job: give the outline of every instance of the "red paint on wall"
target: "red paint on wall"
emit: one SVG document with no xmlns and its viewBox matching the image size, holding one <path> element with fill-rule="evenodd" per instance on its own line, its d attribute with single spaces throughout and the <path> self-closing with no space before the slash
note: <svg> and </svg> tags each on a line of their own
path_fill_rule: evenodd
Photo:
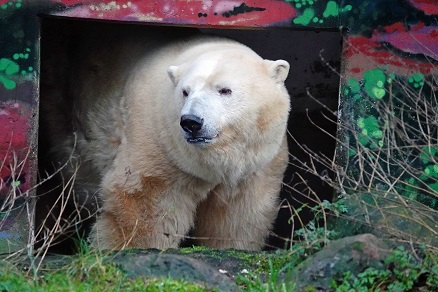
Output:
<svg viewBox="0 0 438 292">
<path fill-rule="evenodd" d="M 344 55 L 349 61 L 347 70 L 354 75 L 361 75 L 368 70 L 377 67 L 386 67 L 389 71 L 396 72 L 401 75 L 406 74 L 409 72 L 420 72 L 427 75 L 437 70 L 435 65 L 430 63 L 424 58 L 411 58 L 393 53 L 386 48 L 375 37 L 369 38 L 358 36 L 357 37 L 351 36 L 346 44 Z M 434 44 L 437 46 L 438 42 Z"/>
<path fill-rule="evenodd" d="M 346 45 L 346 49 L 344 53 L 344 57 L 349 58 L 354 55 L 359 53 L 361 54 L 365 54 L 371 56 L 376 56 L 374 55 L 379 54 L 386 53 L 379 50 L 379 49 L 383 48 L 381 44 L 375 42 L 368 38 L 360 36 L 354 37 L 352 36 L 348 38 L 348 42 Z M 386 55 L 390 55 L 389 53 Z"/>
<path fill-rule="evenodd" d="M 402 75 L 408 72 L 420 72 L 424 74 L 429 74 L 437 71 L 436 66 L 430 62 L 433 59 L 438 61 L 438 29 L 426 26 L 421 22 L 413 26 L 409 27 L 400 22 L 398 22 L 378 30 L 375 30 L 371 38 L 359 36 L 349 38 L 345 52 L 345 57 L 351 60 L 354 58 L 354 65 L 349 69 L 352 74 L 361 74 L 372 66 L 386 67 L 391 71 Z M 362 72 L 356 72 L 359 67 Z"/>
<path fill-rule="evenodd" d="M 416 8 L 423 11 L 424 12 L 429 15 L 438 14 L 438 2 L 435 0 L 409 0 L 410 3 Z"/>
<path fill-rule="evenodd" d="M 29 163 L 26 159 L 29 148 L 29 142 L 27 137 L 29 129 L 30 111 L 21 104 L 19 103 L 6 103 L 0 105 L 0 179 L 1 191 L 0 195 L 6 195 L 13 181 L 11 177 L 15 176 L 15 185 L 22 191 L 29 189 L 29 178 L 30 172 L 28 171 Z"/>
<path fill-rule="evenodd" d="M 395 32 L 406 31 L 405 25 L 399 22 L 391 25 L 387 26 L 383 28 L 387 33 L 391 33 Z"/>
<path fill-rule="evenodd" d="M 169 0 L 159 1 L 128 0 L 120 1 L 108 0 L 102 1 L 89 1 L 61 0 L 64 4 L 70 7 L 65 11 L 56 14 L 71 17 L 119 20 L 190 24 L 220 26 L 266 26 L 273 23 L 283 23 L 290 26 L 290 20 L 297 15 L 296 10 L 288 3 L 284 1 L 272 0 L 234 1 L 214 1 L 210 0 L 196 1 Z"/>
<path fill-rule="evenodd" d="M 438 60 L 438 33 L 436 28 L 424 26 L 421 22 L 409 29 L 404 27 L 401 23 L 394 24 L 385 28 L 387 33 L 378 32 L 374 32 L 372 39 L 374 42 L 381 43 L 388 43 L 393 47 L 406 53 L 415 54 L 420 54 Z M 396 27 L 398 29 L 390 29 Z"/>
<path fill-rule="evenodd" d="M 351 68 L 350 70 L 352 73 L 356 73 L 356 74 L 361 72 L 361 69 L 357 67 L 353 67 L 355 68 Z"/>
</svg>

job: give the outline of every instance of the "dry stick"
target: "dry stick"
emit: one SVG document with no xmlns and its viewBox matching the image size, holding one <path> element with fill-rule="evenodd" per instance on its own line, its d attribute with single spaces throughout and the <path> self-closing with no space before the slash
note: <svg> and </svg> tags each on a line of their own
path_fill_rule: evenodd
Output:
<svg viewBox="0 0 438 292">
<path fill-rule="evenodd" d="M 325 59 L 322 54 L 325 50 L 323 49 L 321 49 L 319 53 L 319 57 L 325 64 L 329 69 L 339 77 L 342 77 L 340 73 L 337 69 L 332 66 L 331 66 L 330 62 Z"/>
<path fill-rule="evenodd" d="M 339 165 L 336 165 L 335 160 L 336 154 L 336 149 L 334 155 L 334 157 L 330 159 L 322 153 L 316 153 L 310 149 L 310 148 L 305 145 L 298 144 L 298 141 L 291 135 L 290 134 L 291 137 L 296 143 L 309 157 L 310 158 L 324 166 L 331 171 L 332 171 L 336 174 L 336 169 L 340 169 Z M 319 173 L 315 172 L 308 167 L 307 164 L 300 161 L 295 157 L 293 158 L 301 163 L 298 165 L 299 164 L 289 163 L 300 168 L 301 169 L 306 171 L 319 176 Z M 333 183 L 330 178 L 327 178 L 323 177 L 324 181 Z"/>
<path fill-rule="evenodd" d="M 49 217 L 53 216 L 52 212 L 53 212 L 56 207 L 59 203 L 61 200 L 61 207 L 66 204 L 65 197 L 64 193 L 65 194 L 68 189 L 67 196 L 67 198 L 69 198 L 71 193 L 71 188 L 68 183 L 74 181 L 76 172 L 72 176 L 67 182 L 67 185 L 64 181 L 64 177 L 62 176 L 63 181 L 62 184 L 62 189 L 60 194 L 55 201 L 51 207 L 44 220 L 42 221 L 44 222 L 49 219 Z M 59 222 L 61 216 L 58 216 L 58 218 L 56 218 L 56 222 Z M 60 214 L 63 214 L 63 209 L 61 209 Z M 40 233 L 37 233 L 36 236 L 40 236 Z M 56 224 L 55 227 L 56 229 Z"/>
<path fill-rule="evenodd" d="M 282 203 L 286 202 L 285 203 L 287 204 L 287 208 L 289 209 L 290 214 L 292 214 L 292 210 L 294 209 L 293 206 L 290 205 L 289 201 L 285 199 Z M 291 235 L 294 234 L 295 230 L 295 224 L 293 220 L 289 221 L 291 222 L 291 233 L 290 233 Z M 282 239 L 286 242 L 291 242 L 292 240 L 292 235 L 291 238 L 285 238 L 279 237 Z"/>
<path fill-rule="evenodd" d="M 379 162 L 379 158 L 381 154 L 381 150 L 379 148 L 379 151 L 377 153 L 377 157 L 376 157 L 372 160 L 374 161 L 372 165 L 371 164 L 372 169 L 371 178 L 370 176 L 368 187 L 368 192 L 372 191 L 371 190 L 371 186 L 374 180 L 374 176 L 376 175 L 377 168 L 380 167 L 380 163 L 377 162 Z M 378 163 L 379 165 L 377 165 Z"/>
<path fill-rule="evenodd" d="M 301 161 L 294 156 L 291 155 L 294 159 L 300 162 L 300 164 L 295 164 L 291 162 L 288 163 L 292 165 L 293 165 L 303 170 L 319 176 L 319 173 L 317 172 L 315 167 L 313 161 L 316 157 L 318 159 L 318 155 L 317 155 L 312 151 L 304 145 L 300 144 L 292 134 L 288 131 L 287 132 L 288 134 L 298 147 L 306 153 L 306 154 L 310 159 L 310 163 L 312 164 L 313 168 L 309 168 L 308 164 L 306 163 Z M 322 162 L 322 160 L 316 160 L 319 162 Z"/>
<path fill-rule="evenodd" d="M 312 194 L 315 199 L 315 200 L 312 201 L 316 203 L 320 206 L 321 206 L 321 211 L 319 211 L 323 213 L 323 218 L 325 234 L 327 234 L 327 217 L 325 209 L 323 206 L 323 204 L 320 199 L 319 197 L 313 189 L 309 187 L 309 192 Z M 305 179 L 301 177 L 302 176 L 298 174 L 299 177 L 303 180 Z M 325 239 L 325 243 L 326 243 L 327 239 Z M 310 200 L 310 197 L 309 198 Z"/>
<path fill-rule="evenodd" d="M 423 128 L 421 123 L 420 114 L 425 114 L 425 115 L 427 119 L 427 106 L 426 102 L 424 105 L 425 107 L 424 111 L 419 105 L 419 100 L 421 99 L 417 99 L 417 101 L 415 104 L 416 108 L 415 112 L 417 119 L 418 128 L 424 139 L 429 140 L 430 138 L 430 129 L 427 122 L 428 134 L 424 133 Z"/>
<path fill-rule="evenodd" d="M 403 183 L 400 179 L 403 174 L 406 173 L 406 168 L 393 182 L 389 181 L 387 175 L 391 173 L 389 168 L 391 165 L 391 151 L 390 153 L 392 147 L 387 147 L 386 149 L 388 157 L 385 164 L 388 171 L 384 174 L 383 170 L 379 168 L 379 170 L 374 167 L 371 176 L 371 180 L 368 186 L 369 192 L 371 188 L 374 175 L 378 175 L 382 180 L 387 182 L 391 186 L 389 191 L 393 192 L 399 196 L 399 200 L 406 206 L 406 200 L 394 189 L 395 183 Z M 430 137 L 431 129 L 430 131 L 429 107 L 426 101 L 422 107 L 419 102 L 416 103 L 417 111 L 416 109 L 417 119 L 418 124 L 419 122 L 420 129 L 422 136 L 426 138 L 429 149 L 431 144 Z M 416 132 L 417 130 L 409 125 L 407 127 L 404 121 L 404 117 L 403 113 L 405 110 L 406 103 L 401 103 L 402 106 L 401 109 L 402 118 L 401 123 L 404 126 L 401 128 L 402 132 L 407 139 L 404 139 L 409 142 L 411 139 L 408 130 Z M 425 133 L 420 123 L 419 109 L 423 110 L 426 115 L 426 119 L 427 133 Z M 364 153 L 368 153 L 369 157 L 373 156 L 376 159 L 370 164 L 376 166 L 377 162 L 382 160 L 380 149 L 376 156 L 372 155 L 369 151 Z M 394 130 L 387 132 L 393 137 L 392 141 L 397 141 L 394 136 L 396 132 L 393 128 L 395 127 L 390 125 L 388 126 Z M 342 181 L 343 177 L 339 172 L 339 167 L 338 169 L 337 176 L 338 182 Z M 385 111 L 388 117 L 387 120 L 395 122 L 397 121 L 397 118 L 391 119 L 388 115 L 388 110 L 386 109 Z M 364 168 L 361 167 L 362 171 L 361 180 L 363 181 Z M 401 150 L 399 146 L 394 145 L 394 149 Z M 363 160 L 359 159 L 358 161 L 361 166 Z M 392 98 L 392 86 L 390 89 L 390 95 Z M 390 105 L 393 109 L 393 104 L 391 101 Z M 395 161 L 396 164 L 400 164 L 401 162 Z M 319 101 L 314 98 L 315 102 L 320 102 Z M 377 174 L 382 170 L 382 174 Z M 361 151 L 357 154 L 361 154 L 363 156 Z M 311 159 L 315 159 L 314 155 Z M 408 163 L 408 161 L 404 161 L 404 163 Z M 421 224 L 426 222 L 422 222 L 418 222 Z M 344 189 L 341 186 L 340 190 Z M 389 113 L 393 112 L 392 109 Z M 361 145 L 358 142 L 357 145 Z M 312 97 L 309 93 L 307 94 Z M 336 169 L 335 167 L 331 169 Z M 389 138 L 388 141 L 391 141 Z"/>
<path fill-rule="evenodd" d="M 416 222 L 423 225 L 424 226 L 429 229 L 431 229 L 431 227 L 430 227 L 426 224 L 425 223 L 423 220 L 415 219 L 417 220 L 413 220 Z M 403 197 L 402 199 L 401 196 L 400 198 L 406 207 L 406 202 Z M 401 215 L 397 213 L 393 213 L 391 212 L 389 213 L 395 215 L 399 216 Z M 406 219 L 410 219 L 407 217 L 403 216 L 401 217 L 405 217 Z M 434 233 L 437 233 L 433 230 L 430 230 Z M 400 196 L 399 194 L 398 194 L 397 192 L 398 196 Z M 367 205 L 366 203 L 365 205 Z M 386 212 L 388 212 L 387 210 Z"/>
<path fill-rule="evenodd" d="M 63 181 L 62 186 L 61 194 L 60 195 L 52 206 L 48 214 L 44 220 L 45 221 L 51 216 L 53 211 L 55 207 L 61 199 L 61 207 L 59 215 L 53 228 L 49 229 L 45 228 L 43 223 L 38 231 L 35 236 L 35 238 L 41 234 L 43 231 L 45 234 L 42 239 L 42 245 L 36 253 L 36 257 L 41 257 L 40 261 L 36 269 L 38 271 L 48 251 L 48 249 L 54 242 L 56 238 L 56 235 L 61 233 L 65 230 L 64 226 L 61 222 L 62 215 L 65 211 L 65 209 L 69 199 L 72 197 L 74 198 L 73 189 L 73 185 L 76 178 L 77 172 L 79 167 L 78 164 L 75 168 L 75 170 L 69 179 L 65 182 L 64 176 L 61 176 Z M 55 172 L 48 176 L 42 181 L 34 186 L 34 188 L 42 184 L 49 179 L 60 173 L 71 161 L 67 161 L 60 167 L 55 170 Z M 84 205 L 78 209 L 77 208 L 78 214 L 73 217 L 71 222 L 73 222 L 77 217 L 79 221 L 89 219 L 94 214 L 89 214 L 85 219 L 81 217 L 80 212 L 84 207 Z M 34 238 L 30 245 L 33 246 L 37 242 Z M 68 224 L 70 223 L 68 220 L 62 223 Z M 76 138 L 75 143 L 73 149 L 74 150 L 76 143 Z M 70 157 L 73 157 L 73 151 Z M 65 228 L 69 227 L 66 224 Z"/>
<path fill-rule="evenodd" d="M 417 177 L 415 173 L 412 171 L 408 169 L 409 165 L 410 164 L 400 163 L 396 161 L 396 166 L 400 167 L 404 170 L 402 171 L 405 172 L 410 176 L 415 177 Z M 418 190 L 424 191 L 425 192 L 429 195 L 436 196 L 436 192 L 431 189 L 426 183 L 422 182 L 424 187 L 428 188 L 429 189 L 425 189 L 420 187 L 412 186 Z M 401 181 L 399 183 L 406 184 L 405 182 Z M 415 170 L 417 169 L 412 169 Z M 430 190 L 432 191 L 429 191 Z"/>
<path fill-rule="evenodd" d="M 41 259 L 37 267 L 37 270 L 41 267 L 43 260 L 47 254 L 50 244 L 55 240 L 55 236 L 58 232 L 62 232 L 62 226 L 60 222 L 61 222 L 62 215 L 64 212 L 65 205 L 66 205 L 68 200 L 64 200 L 66 201 L 61 203 L 61 210 L 54 227 L 50 232 L 48 238 L 50 239 L 47 246 L 37 253 L 37 257 L 41 256 Z M 75 174 L 68 180 L 61 193 L 61 197 L 63 201 L 64 199 L 64 194 L 66 189 L 70 183 L 74 182 L 76 175 L 76 171 Z M 67 199 L 71 196 L 72 190 L 72 186 L 71 186 L 68 191 L 67 195 Z"/>
<path fill-rule="evenodd" d="M 310 195 L 306 194 L 299 190 L 294 187 L 289 186 L 285 186 L 291 190 L 291 192 L 297 193 L 296 194 L 308 199 L 314 203 L 316 203 L 316 201 L 310 197 L 308 196 Z M 291 199 L 292 199 L 299 204 L 303 205 L 301 206 L 305 206 L 308 204 L 306 203 L 301 201 L 296 197 L 298 196 L 292 196 Z M 304 180 L 303 184 L 307 186 L 307 190 L 309 190 L 307 183 Z M 296 183 L 295 186 L 299 184 L 301 183 Z"/>
<path fill-rule="evenodd" d="M 391 81 L 391 85 L 389 88 L 389 104 L 390 108 L 386 112 L 387 121 L 391 121 L 390 117 L 392 117 L 392 114 L 390 114 L 394 112 L 393 96 L 394 98 L 392 91 L 392 83 Z M 387 132 L 385 128 L 385 132 L 388 133 L 388 147 L 391 143 L 391 141 L 396 141 L 395 134 L 396 133 L 392 130 L 391 129 L 390 123 L 388 122 L 388 127 Z M 391 157 L 391 150 L 389 146 L 386 151 L 387 151 L 387 156 L 390 157 Z M 387 172 L 390 173 L 390 166 L 388 162 L 387 165 Z M 391 137 L 391 138 L 389 137 L 390 135 Z"/>
<path fill-rule="evenodd" d="M 327 222 L 327 215 L 322 203 L 318 196 L 313 190 L 312 188 L 308 187 L 309 193 L 312 194 L 315 199 L 309 196 L 307 196 L 307 198 L 321 206 L 321 211 L 323 214 L 324 234 L 325 236 L 324 241 L 325 245 L 328 241 L 327 237 L 326 237 L 328 233 Z M 299 219 L 302 226 L 302 228 L 307 229 L 298 213 L 294 207 L 294 212 Z M 304 182 L 305 182 L 304 178 L 301 175 L 297 173 L 297 176 Z M 306 242 L 308 242 L 309 241 L 305 232 Z"/>
<path fill-rule="evenodd" d="M 386 208 L 385 209 L 385 213 L 407 219 L 407 220 L 415 222 L 423 226 L 428 229 L 428 230 L 434 234 L 438 235 L 438 231 L 435 230 L 424 222 L 421 218 L 414 218 L 415 216 L 415 212 L 411 212 L 414 217 L 406 215 L 403 215 L 399 213 L 390 211 Z M 370 193 L 374 200 L 376 202 L 374 206 L 361 200 L 361 202 L 365 207 L 369 207 L 376 208 L 377 205 L 378 207 L 377 201 L 373 198 L 375 197 L 384 198 L 378 194 L 374 194 Z M 389 198 L 385 198 L 386 201 L 391 202 L 395 204 L 393 208 L 398 206 L 395 205 L 399 204 L 399 202 Z M 409 210 L 410 206 L 406 204 L 406 210 Z M 357 198 L 354 199 L 358 200 Z M 398 196 L 400 196 L 399 193 Z"/>
<path fill-rule="evenodd" d="M 382 197 L 385 198 L 386 198 L 389 193 L 394 194 L 398 197 L 399 200 L 397 202 L 401 203 L 406 207 L 408 207 L 408 205 L 404 197 L 399 194 L 394 188 L 395 184 L 399 182 L 400 182 L 400 177 L 404 174 L 404 170 L 397 178 L 395 178 L 394 182 L 390 182 L 389 180 L 386 180 L 386 185 L 389 185 L 390 187 L 385 193 L 387 194 Z M 383 211 L 381 209 L 381 215 L 386 218 L 386 217 Z M 382 179 L 386 178 L 384 173 L 383 172 Z M 376 205 L 378 205 L 376 199 L 375 201 Z"/>
<path fill-rule="evenodd" d="M 33 187 L 36 188 L 40 186 L 45 182 L 51 179 L 60 174 L 63 182 L 64 182 L 64 177 L 62 174 L 62 170 L 64 170 L 68 165 L 72 163 L 69 158 L 63 165 L 62 165 L 56 169 L 53 173 L 49 175 L 42 181 L 38 183 Z M 60 195 L 52 206 L 46 217 L 44 221 L 48 219 L 56 205 L 57 205 L 60 199 L 64 200 L 63 195 Z M 72 175 L 68 181 L 72 183 L 71 184 L 73 187 L 73 183 L 76 177 L 77 172 L 79 167 L 78 163 L 75 167 L 75 170 Z M 77 139 L 75 134 L 74 137 L 75 135 L 74 143 L 71 154 L 69 156 L 70 158 L 73 157 L 74 150 L 76 146 L 76 141 Z M 64 194 L 67 187 L 64 183 L 62 183 L 62 187 L 61 194 Z M 72 186 L 71 188 L 70 186 L 70 190 L 68 193 L 70 194 Z M 57 188 L 58 186 L 54 187 Z"/>
<path fill-rule="evenodd" d="M 322 107 L 329 112 L 335 117 L 337 117 L 337 114 L 329 108 L 323 103 L 313 96 L 310 92 L 310 91 L 309 87 L 306 87 L 306 93 L 311 99 L 317 103 Z M 308 111 L 308 109 L 305 110 Z"/>
<path fill-rule="evenodd" d="M 30 233 L 29 240 L 25 247 L 21 249 L 14 253 L 10 254 L 7 258 L 9 259 L 21 254 L 23 250 L 27 250 L 27 255 L 32 253 L 33 246 L 35 242 L 34 238 L 35 234 L 33 231 L 33 226 L 30 226 Z M 15 172 L 20 164 L 22 169 L 25 164 L 26 159 L 29 157 L 30 149 L 29 149 L 24 159 L 19 163 L 17 163 L 17 158 L 14 153 L 14 164 L 11 168 L 11 175 L 13 178 L 16 177 Z M 11 202 L 9 209 L 6 214 L 8 215 L 12 210 L 13 202 L 16 197 L 16 191 L 14 188 L 12 199 L 11 201 L 11 196 L 8 197 L 7 202 Z M 27 195 L 28 198 L 30 192 L 35 190 L 38 186 L 42 184 L 42 182 L 35 185 L 28 190 L 22 195 Z M 30 209 L 28 204 L 26 204 L 29 219 L 30 225 L 34 221 L 29 218 L 33 217 L 31 213 L 32 213 Z M 5 205 L 3 205 L 1 210 L 5 209 Z M 56 174 L 54 174 L 50 177 L 52 177 Z"/>
<path fill-rule="evenodd" d="M 292 208 L 293 212 L 294 210 L 294 214 L 292 214 L 291 220 L 295 215 L 296 219 L 297 217 L 302 228 L 306 229 L 304 222 L 302 220 L 300 215 L 299 214 L 298 210 L 296 208 Z M 307 235 L 305 232 L 304 235 L 306 242 L 308 242 Z M 291 238 L 294 238 L 293 234 L 292 232 Z"/>
<path fill-rule="evenodd" d="M 18 206 L 14 208 L 14 204 L 16 199 L 20 196 L 28 199 L 29 192 L 27 191 L 24 193 L 16 194 L 19 189 L 16 184 L 17 180 L 20 176 L 23 170 L 25 165 L 23 161 L 27 160 L 30 152 L 30 148 L 26 153 L 26 154 L 22 161 L 18 161 L 18 157 L 15 152 L 12 152 L 13 160 L 12 158 L 12 163 L 9 168 L 11 172 L 10 181 L 11 188 L 0 209 L 4 216 L 0 224 L 0 228 L 11 215 L 11 211 L 17 210 L 23 206 Z M 25 204 L 28 217 L 30 224 L 32 224 L 32 218 L 29 214 L 29 204 L 27 201 Z M 32 236 L 32 230 L 30 227 L 28 233 L 29 238 L 33 237 Z M 11 143 L 10 141 L 6 155 L 10 151 L 11 147 Z M 2 167 L 4 167 L 6 159 L 2 161 Z M 2 180 L 1 186 L 3 186 L 3 182 Z"/>
</svg>

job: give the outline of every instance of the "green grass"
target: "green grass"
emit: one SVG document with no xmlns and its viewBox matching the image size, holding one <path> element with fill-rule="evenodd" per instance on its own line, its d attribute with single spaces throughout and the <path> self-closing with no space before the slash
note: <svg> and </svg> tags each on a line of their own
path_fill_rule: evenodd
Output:
<svg viewBox="0 0 438 292">
<path fill-rule="evenodd" d="M 167 277 L 163 278 L 148 278 L 143 276 L 135 278 L 128 277 L 126 273 L 117 266 L 111 262 L 111 255 L 103 255 L 99 252 L 85 248 L 78 256 L 67 257 L 65 262 L 61 261 L 54 264 L 44 264 L 36 271 L 22 267 L 26 267 L 22 263 L 14 265 L 4 260 L 0 261 L 0 291 L 80 291 L 215 291 L 214 289 L 184 280 L 178 280 Z M 332 281 L 331 291 L 343 292 L 364 291 L 414 291 L 420 287 L 430 291 L 438 291 L 438 254 L 424 247 L 418 248 L 417 252 L 419 256 L 415 258 L 412 253 L 400 247 L 396 249 L 388 256 L 382 269 L 369 268 L 357 275 L 347 273 L 339 278 Z M 259 253 L 253 253 L 234 251 L 227 251 L 221 255 L 239 258 L 248 265 L 248 270 L 234 275 L 240 291 L 295 291 L 296 285 L 289 280 L 289 274 L 299 262 L 299 258 L 294 255 L 293 250 L 285 250 L 272 253 L 263 252 Z M 216 256 L 220 255 L 221 251 L 195 247 L 192 252 L 211 253 Z M 190 249 L 184 249 L 182 253 L 191 254 Z"/>
<path fill-rule="evenodd" d="M 30 259 L 30 263 L 25 264 L 19 261 L 14 264 L 10 261 L 0 260 L 0 291 L 50 291 L 106 291 L 216 291 L 213 288 L 179 279 L 163 278 L 131 277 L 111 260 L 113 254 L 104 254 L 100 251 L 92 250 L 85 241 L 79 241 L 78 246 L 79 253 L 77 255 L 45 262 L 40 266 L 32 263 L 36 259 Z M 169 253 L 191 256 L 198 258 L 221 260 L 233 258 L 238 260 L 239 270 L 232 275 L 240 291 L 296 291 L 296 284 L 292 282 L 290 276 L 295 267 L 307 257 L 323 248 L 325 244 L 337 236 L 334 232 L 318 225 L 316 220 L 306 225 L 303 229 L 295 231 L 302 239 L 295 242 L 289 250 L 279 250 L 275 252 L 258 252 L 231 250 L 216 250 L 198 246 L 169 251 Z M 358 274 L 347 273 L 332 280 L 331 291 L 341 292 L 372 291 L 419 291 L 414 289 L 420 288 L 426 291 L 438 291 L 438 253 L 421 245 L 416 250 L 416 255 L 409 251 L 400 247 L 396 249 L 388 256 L 382 269 L 369 268 Z M 317 215 L 322 213 L 322 210 L 343 213 L 345 209 L 341 200 L 335 204 L 327 202 L 320 207 L 313 210 Z M 127 254 L 136 252 L 136 250 L 126 250 Z M 310 292 L 314 287 L 308 287 Z M 241 267 L 245 267 L 245 272 Z"/>
<path fill-rule="evenodd" d="M 0 261 L 0 291 L 27 291 L 31 292 L 40 291 L 48 292 L 53 291 L 59 292 L 68 291 L 106 291 L 195 291 L 207 291 L 204 286 L 182 280 L 178 280 L 167 278 L 153 278 L 139 277 L 134 279 L 127 277 L 125 272 L 107 261 L 103 262 L 101 255 L 96 252 L 90 252 L 76 257 L 69 263 L 65 264 L 60 267 L 48 268 L 43 265 L 39 271 L 26 271 L 15 266 L 5 261 Z"/>
<path fill-rule="evenodd" d="M 425 247 L 420 247 L 418 251 L 424 252 L 423 259 L 418 259 L 414 257 L 412 253 L 408 252 L 404 247 L 400 246 L 392 251 L 385 260 L 385 268 L 381 269 L 369 268 L 355 276 L 349 272 L 345 273 L 340 280 L 333 279 L 331 287 L 337 292 L 343 292 L 392 291 L 419 291 L 414 289 L 422 287 L 423 291 L 438 291 L 438 254 L 430 250 L 426 250 Z"/>
<path fill-rule="evenodd" d="M 35 279 L 26 275 L 26 273 L 15 271 L 0 271 L 0 291 L 30 291 L 28 292 L 41 291 L 47 292 L 54 291 L 58 292 L 67 291 L 125 291 L 206 291 L 206 287 L 185 281 L 166 278 L 157 279 L 159 278 L 148 279 L 143 277 L 135 279 L 127 278 L 121 270 L 111 265 L 89 267 L 90 270 L 79 273 L 71 274 L 68 268 L 57 271 L 46 272 Z"/>
</svg>

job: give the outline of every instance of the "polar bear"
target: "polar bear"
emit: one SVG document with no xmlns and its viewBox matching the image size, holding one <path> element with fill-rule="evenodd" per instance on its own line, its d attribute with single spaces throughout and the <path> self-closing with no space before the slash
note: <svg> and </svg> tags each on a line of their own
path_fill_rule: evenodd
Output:
<svg viewBox="0 0 438 292">
<path fill-rule="evenodd" d="M 279 206 L 278 198 L 288 160 L 286 129 L 290 106 L 290 98 L 284 84 L 290 65 L 284 60 L 266 60 L 244 45 L 229 39 L 204 35 L 165 39 L 161 33 L 145 37 L 109 36 L 91 35 L 76 52 L 77 59 L 72 67 L 69 97 L 72 101 L 73 113 L 68 133 L 54 132 L 57 157 L 71 159 L 67 171 L 76 176 L 76 193 L 97 194 L 100 200 L 100 210 L 90 236 L 93 245 L 100 249 L 147 248 L 162 248 L 176 247 L 191 229 L 197 243 L 215 248 L 260 249 L 269 234 Z"/>
</svg>

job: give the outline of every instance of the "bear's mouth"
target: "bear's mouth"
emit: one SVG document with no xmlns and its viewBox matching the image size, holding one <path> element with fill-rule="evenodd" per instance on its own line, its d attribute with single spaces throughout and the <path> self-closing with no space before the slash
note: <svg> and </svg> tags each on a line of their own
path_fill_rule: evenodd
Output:
<svg viewBox="0 0 438 292">
<path fill-rule="evenodd" d="M 191 137 L 186 139 L 188 143 L 193 144 L 210 144 L 213 139 L 214 138 L 202 137 Z"/>
</svg>

